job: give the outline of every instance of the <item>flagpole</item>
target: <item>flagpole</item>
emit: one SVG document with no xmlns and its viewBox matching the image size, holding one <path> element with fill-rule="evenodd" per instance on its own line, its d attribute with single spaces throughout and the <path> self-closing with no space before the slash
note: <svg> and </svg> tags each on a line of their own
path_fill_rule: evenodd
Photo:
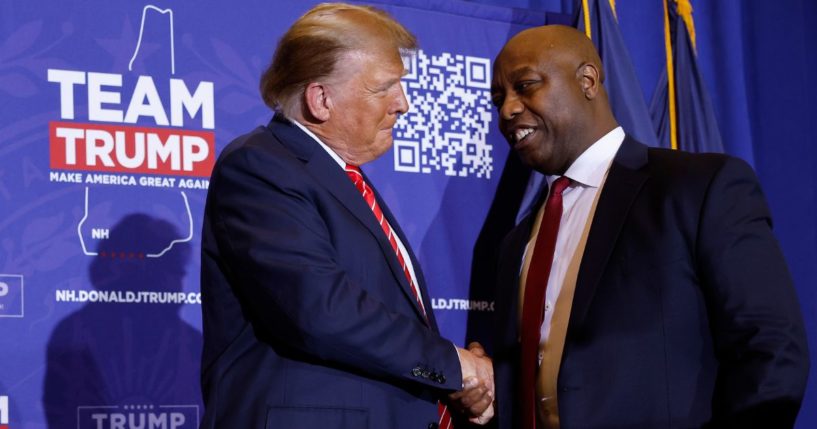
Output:
<svg viewBox="0 0 817 429">
<path fill-rule="evenodd" d="M 668 102 L 670 129 L 670 139 L 671 149 L 678 150 L 677 133 L 676 102 L 675 83 L 672 48 L 670 27 L 669 20 L 669 14 L 667 2 L 672 0 L 662 0 L 664 7 L 664 24 L 667 78 L 668 88 Z"/>
</svg>

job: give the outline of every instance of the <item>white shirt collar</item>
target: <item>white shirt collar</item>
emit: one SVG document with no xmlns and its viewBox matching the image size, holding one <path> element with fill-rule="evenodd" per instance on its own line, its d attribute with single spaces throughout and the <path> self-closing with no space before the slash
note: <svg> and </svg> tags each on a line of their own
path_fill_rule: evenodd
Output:
<svg viewBox="0 0 817 429">
<path fill-rule="evenodd" d="M 347 165 L 342 159 L 339 155 L 323 142 L 316 135 L 303 125 L 296 120 L 287 118 L 313 139 L 336 161 L 341 168 L 345 170 Z"/>
<path fill-rule="evenodd" d="M 611 163 L 623 141 L 625 136 L 623 129 L 619 126 L 606 134 L 588 148 L 573 162 L 564 175 L 577 183 L 590 187 L 597 188 L 601 186 L 605 175 Z M 547 177 L 548 186 L 551 185 L 559 176 L 553 175 Z"/>
</svg>

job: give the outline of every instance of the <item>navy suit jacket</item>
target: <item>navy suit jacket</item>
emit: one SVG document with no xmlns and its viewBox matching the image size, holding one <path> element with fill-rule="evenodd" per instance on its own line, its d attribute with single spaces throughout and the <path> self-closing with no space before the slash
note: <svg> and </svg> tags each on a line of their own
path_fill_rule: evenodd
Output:
<svg viewBox="0 0 817 429">
<path fill-rule="evenodd" d="M 389 222 L 408 250 L 429 317 L 426 322 L 388 240 L 357 189 L 336 162 L 312 139 L 285 118 L 276 116 L 270 124 L 234 140 L 219 156 L 210 183 L 203 226 L 201 279 L 204 334 L 202 385 L 205 404 L 204 428 L 424 428 L 438 420 L 436 398 L 461 387 L 460 364 L 453 344 L 439 336 L 420 267 L 398 225 L 382 200 L 377 199 Z"/>
<path fill-rule="evenodd" d="M 614 159 L 599 200 L 580 267 L 557 384 L 561 428 L 695 428 L 700 427 L 791 428 L 802 400 L 808 371 L 808 352 L 799 305 L 781 250 L 773 236 L 769 212 L 754 172 L 744 162 L 721 154 L 696 154 L 649 148 L 627 137 Z M 497 302 L 498 331 L 494 343 L 500 422 L 503 428 L 518 428 L 518 293 L 520 265 L 535 213 L 524 220 L 504 239 L 500 260 Z"/>
</svg>

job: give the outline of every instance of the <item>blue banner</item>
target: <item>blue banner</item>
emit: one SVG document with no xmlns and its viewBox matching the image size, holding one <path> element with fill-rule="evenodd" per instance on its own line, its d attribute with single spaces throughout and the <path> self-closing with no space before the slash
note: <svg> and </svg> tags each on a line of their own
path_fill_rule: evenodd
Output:
<svg viewBox="0 0 817 429">
<path fill-rule="evenodd" d="M 269 121 L 271 113 L 259 97 L 259 76 L 270 60 L 277 40 L 291 23 L 317 2 L 249 2 L 237 7 L 217 3 L 93 1 L 56 3 L 39 0 L 3 5 L 0 35 L 0 140 L 0 348 L 0 424 L 13 428 L 196 428 L 203 411 L 198 381 L 202 341 L 199 284 L 199 259 L 202 212 L 214 160 L 231 139 Z M 403 85 L 412 108 L 396 125 L 394 150 L 364 168 L 400 222 L 425 271 L 435 313 L 445 335 L 462 346 L 468 314 L 492 312 L 493 301 L 469 299 L 471 253 L 509 151 L 498 131 L 490 97 L 492 59 L 510 34 L 543 21 L 544 15 L 462 2 L 400 1 L 379 4 L 417 35 L 422 48 L 408 63 Z"/>
</svg>

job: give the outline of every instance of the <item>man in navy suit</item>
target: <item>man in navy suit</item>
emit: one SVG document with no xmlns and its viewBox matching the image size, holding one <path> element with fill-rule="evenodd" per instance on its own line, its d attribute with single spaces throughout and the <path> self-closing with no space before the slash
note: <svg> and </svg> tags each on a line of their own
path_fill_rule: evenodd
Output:
<svg viewBox="0 0 817 429">
<path fill-rule="evenodd" d="M 500 116 L 500 129 L 524 163 L 545 175 L 550 188 L 542 205 L 506 236 L 501 249 L 497 303 L 498 331 L 493 350 L 497 377 L 498 420 L 504 428 L 792 428 L 803 396 L 808 370 L 808 353 L 800 310 L 784 258 L 771 230 L 770 214 L 754 172 L 744 162 L 722 154 L 693 154 L 647 147 L 626 136 L 613 117 L 603 85 L 604 72 L 593 43 L 575 28 L 548 26 L 525 30 L 512 38 L 496 57 L 491 94 Z"/>
<path fill-rule="evenodd" d="M 204 343 L 202 385 L 205 404 L 204 428 L 451 428 L 452 411 L 447 406 L 456 405 L 454 415 L 484 424 L 493 414 L 493 373 L 491 361 L 477 343 L 463 350 L 439 335 L 421 270 L 401 228 L 358 167 L 378 157 L 391 147 L 393 123 L 409 108 L 400 81 L 404 71 L 401 53 L 417 48 L 414 36 L 383 12 L 373 8 L 340 4 L 322 4 L 305 13 L 283 36 L 260 87 L 265 101 L 277 112 L 271 123 L 236 139 L 221 153 L 211 178 L 203 226 L 201 287 L 203 301 Z"/>
</svg>

